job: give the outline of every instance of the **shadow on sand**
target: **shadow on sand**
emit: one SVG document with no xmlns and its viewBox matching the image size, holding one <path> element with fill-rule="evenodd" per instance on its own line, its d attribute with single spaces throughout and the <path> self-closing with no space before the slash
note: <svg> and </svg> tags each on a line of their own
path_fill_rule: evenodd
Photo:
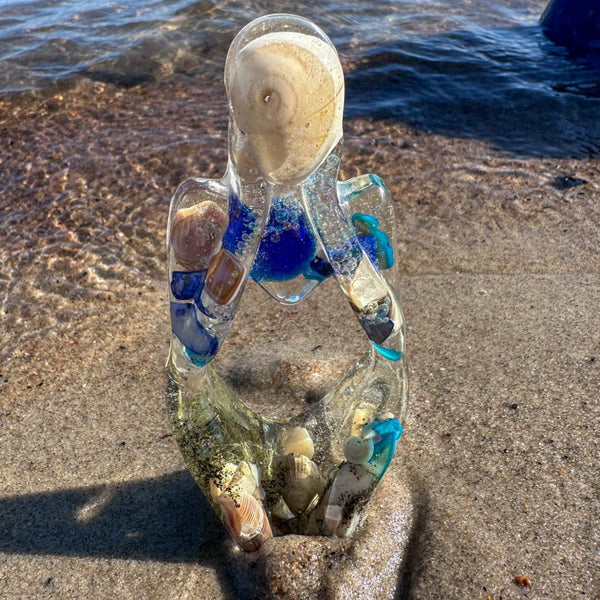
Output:
<svg viewBox="0 0 600 600">
<path fill-rule="evenodd" d="M 180 471 L 166 476 L 113 486 L 84 487 L 34 494 L 4 497 L 0 498 L 0 552 L 13 553 L 48 554 L 188 562 L 201 560 L 203 546 L 210 542 L 212 548 L 222 546 L 222 527 L 188 471 Z"/>
</svg>

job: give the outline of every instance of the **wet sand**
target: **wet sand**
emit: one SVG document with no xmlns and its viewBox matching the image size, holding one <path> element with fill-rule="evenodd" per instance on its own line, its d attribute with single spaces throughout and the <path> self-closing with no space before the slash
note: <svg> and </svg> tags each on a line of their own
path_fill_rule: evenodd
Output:
<svg viewBox="0 0 600 600">
<path fill-rule="evenodd" d="M 170 81 L 129 89 L 87 80 L 47 98 L 0 99 L 0 297 L 0 460 L 3 486 L 0 498 L 0 587 L 3 598 L 204 598 L 247 598 L 237 585 L 223 532 L 187 473 L 165 422 L 163 368 L 169 344 L 164 239 L 169 199 L 177 184 L 190 175 L 220 177 L 226 161 L 226 113 L 218 84 L 177 77 Z M 413 530 L 404 556 L 398 598 L 600 598 L 599 466 L 600 318 L 596 305 L 600 296 L 600 159 L 510 157 L 479 140 L 449 138 L 389 121 L 348 121 L 342 178 L 373 171 L 383 176 L 396 201 L 399 224 L 397 251 L 408 330 L 411 383 L 409 416 L 391 476 L 410 488 L 414 507 Z M 265 302 L 259 289 L 249 289 L 217 368 L 256 407 L 281 397 L 295 411 L 337 379 L 347 360 L 360 354 L 364 342 L 335 286 L 327 285 L 295 313 Z M 382 506 L 368 518 L 386 519 Z M 518 576 L 528 577 L 530 587 L 514 583 Z"/>
</svg>

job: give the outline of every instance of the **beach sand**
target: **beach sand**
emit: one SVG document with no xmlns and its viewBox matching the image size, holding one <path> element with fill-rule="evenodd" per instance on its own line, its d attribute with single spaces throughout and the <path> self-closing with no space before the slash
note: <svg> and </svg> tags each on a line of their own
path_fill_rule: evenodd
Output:
<svg viewBox="0 0 600 600">
<path fill-rule="evenodd" d="M 222 599 L 255 597 L 220 525 L 187 472 L 166 423 L 163 370 L 169 344 L 164 238 L 169 199 L 179 182 L 190 176 L 220 177 L 226 162 L 226 110 L 219 84 L 178 78 L 130 90 L 84 80 L 52 97 L 0 100 L 0 293 L 2 297 L 0 349 L 0 599 Z M 368 514 L 365 538 L 397 510 L 411 510 L 398 576 L 397 598 L 424 599 L 600 598 L 599 472 L 600 388 L 600 159 L 510 157 L 479 140 L 452 139 L 390 121 L 347 121 L 342 179 L 370 171 L 383 176 L 395 199 L 399 226 L 397 250 L 407 324 L 411 382 L 409 416 L 387 484 Z M 366 346 L 336 286 L 326 284 L 303 306 L 291 311 L 267 302 L 254 284 L 248 289 L 235 325 L 216 363 L 219 372 L 256 407 L 282 401 L 292 410 L 301 410 L 308 395 L 322 393 Z M 333 579 L 315 596 L 270 586 L 279 597 L 358 598 Z M 368 590 L 367 562 L 344 574 Z M 301 582 L 305 558 L 296 564 Z M 398 490 L 409 489 L 409 502 Z"/>
</svg>

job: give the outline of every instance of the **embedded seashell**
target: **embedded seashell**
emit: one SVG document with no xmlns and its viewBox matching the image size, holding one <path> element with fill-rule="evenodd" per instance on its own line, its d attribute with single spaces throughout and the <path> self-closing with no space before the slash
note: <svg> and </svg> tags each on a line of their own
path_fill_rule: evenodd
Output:
<svg viewBox="0 0 600 600">
<path fill-rule="evenodd" d="M 280 439 L 280 445 L 282 450 L 282 454 L 291 454 L 295 456 L 305 456 L 311 459 L 314 454 L 314 443 L 308 431 L 303 427 L 293 427 L 283 433 Z"/>
<path fill-rule="evenodd" d="M 329 535 L 334 535 L 342 519 L 342 507 L 338 505 L 330 505 L 325 506 L 323 521 Z"/>
<path fill-rule="evenodd" d="M 309 505 L 314 502 L 314 498 L 322 493 L 324 488 L 324 483 L 320 474 L 317 466 L 305 456 L 288 456 L 288 472 L 286 478 L 286 484 L 282 492 L 282 496 L 289 509 L 296 515 L 306 510 Z"/>
<path fill-rule="evenodd" d="M 196 205 L 178 210 L 174 215 L 171 232 L 171 239 L 174 255 L 177 262 L 188 271 L 200 271 L 207 268 L 211 259 L 218 251 L 221 245 L 221 239 L 228 225 L 228 219 L 223 209 L 213 201 L 207 200 Z"/>
<path fill-rule="evenodd" d="M 335 477 L 330 490 L 329 500 L 329 504 L 344 504 L 354 498 L 365 495 L 365 493 L 372 489 L 376 482 L 375 478 L 361 465 L 349 463 L 345 463 L 339 469 Z"/>
<path fill-rule="evenodd" d="M 366 424 L 371 420 L 372 416 L 372 410 L 365 408 L 357 408 L 354 413 L 352 426 L 351 429 L 351 434 L 358 436 L 361 432 L 365 424 Z"/>
<path fill-rule="evenodd" d="M 241 149 L 243 162 L 255 162 L 255 168 L 272 182 L 290 184 L 297 183 L 311 173 L 322 161 L 342 135 L 342 122 L 344 87 L 343 74 L 335 48 L 315 36 L 289 31 L 280 31 L 262 35 L 244 46 L 232 63 L 228 80 L 228 91 L 237 127 L 246 137 L 246 148 Z"/>
<path fill-rule="evenodd" d="M 234 501 L 239 502 L 240 498 L 245 494 L 252 495 L 258 499 L 264 498 L 264 492 L 260 487 L 260 476 L 257 466 L 242 460 L 237 466 L 235 463 L 227 463 L 221 470 L 220 477 L 209 479 L 210 490 L 212 498 L 216 503 L 222 494 L 226 494 L 231 497 Z"/>
<path fill-rule="evenodd" d="M 291 520 L 296 516 L 291 511 L 281 496 L 271 510 L 271 514 L 283 520 Z"/>
<path fill-rule="evenodd" d="M 349 287 L 349 297 L 356 310 L 364 312 L 368 312 L 370 308 L 375 306 L 382 300 L 388 296 L 388 291 L 386 286 L 371 264 L 369 260 L 362 260 L 355 272 Z"/>
<path fill-rule="evenodd" d="M 372 438 L 364 438 L 352 435 L 348 437 L 344 445 L 344 454 L 348 462 L 355 464 L 363 464 L 369 461 L 373 455 L 374 449 L 374 444 Z"/>
<path fill-rule="evenodd" d="M 272 531 L 266 514 L 261 502 L 249 494 L 242 494 L 238 504 L 227 494 L 223 494 L 216 499 L 221 507 L 223 522 L 229 533 L 243 551 L 252 552 L 258 550 L 264 541 L 272 536 Z"/>
</svg>

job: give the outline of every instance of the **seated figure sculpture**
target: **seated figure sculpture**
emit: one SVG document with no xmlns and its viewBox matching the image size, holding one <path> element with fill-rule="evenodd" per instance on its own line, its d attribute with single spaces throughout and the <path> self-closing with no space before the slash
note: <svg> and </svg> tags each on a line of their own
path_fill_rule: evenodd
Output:
<svg viewBox="0 0 600 600">
<path fill-rule="evenodd" d="M 227 55 L 225 81 L 229 104 L 229 159 L 225 175 L 220 180 L 192 178 L 179 185 L 171 203 L 167 234 L 172 342 L 167 367 L 167 405 L 171 425 L 187 466 L 238 546 L 246 552 L 256 551 L 269 536 L 288 533 L 347 537 L 357 528 L 364 507 L 392 459 L 406 413 L 407 385 L 404 318 L 395 285 L 394 216 L 391 195 L 377 175 L 363 175 L 342 183 L 338 179 L 342 140 L 344 79 L 337 52 L 325 34 L 308 20 L 293 15 L 273 15 L 254 20 L 236 36 Z M 301 415 L 286 419 L 273 419 L 254 412 L 220 378 L 210 364 L 227 336 L 248 279 L 253 279 L 276 302 L 288 306 L 301 302 L 327 278 L 336 280 L 367 337 L 368 350 L 333 389 Z"/>
</svg>

